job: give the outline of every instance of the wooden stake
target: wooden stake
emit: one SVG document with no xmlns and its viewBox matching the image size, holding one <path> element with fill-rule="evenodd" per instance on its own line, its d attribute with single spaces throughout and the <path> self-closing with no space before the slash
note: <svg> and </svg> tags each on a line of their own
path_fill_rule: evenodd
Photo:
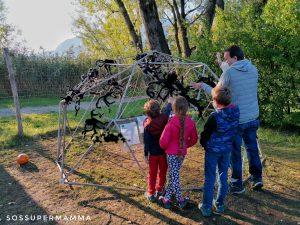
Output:
<svg viewBox="0 0 300 225">
<path fill-rule="evenodd" d="M 9 74 L 9 78 L 13 95 L 16 113 L 16 115 L 18 126 L 18 134 L 21 138 L 23 135 L 23 129 L 22 124 L 20 107 L 19 100 L 15 78 L 15 74 L 13 69 L 11 57 L 10 57 L 8 48 L 4 48 L 3 51 L 4 56 L 6 63 L 7 69 Z"/>
</svg>

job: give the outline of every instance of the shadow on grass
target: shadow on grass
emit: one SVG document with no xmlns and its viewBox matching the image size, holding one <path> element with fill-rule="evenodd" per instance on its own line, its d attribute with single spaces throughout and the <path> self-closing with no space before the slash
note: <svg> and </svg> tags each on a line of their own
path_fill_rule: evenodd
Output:
<svg viewBox="0 0 300 225">
<path fill-rule="evenodd" d="M 279 211 L 290 215 L 299 216 L 300 208 L 300 199 L 293 196 L 296 199 L 287 198 L 283 196 L 269 190 L 264 190 L 263 189 L 262 194 L 266 199 L 266 201 L 271 202 L 269 201 L 276 202 L 276 204 L 272 204 L 268 205 L 269 207 Z M 258 203 L 262 203 L 264 202 L 260 199 L 262 198 L 257 198 L 256 200 L 251 197 L 251 201 Z M 297 191 L 297 195 L 300 196 L 300 193 L 298 192 Z M 293 210 L 289 209 L 286 208 L 293 208 Z"/>
<path fill-rule="evenodd" d="M 17 135 L 13 135 L 4 143 L 3 144 L 0 148 L 0 149 L 4 149 L 19 148 L 26 145 L 30 144 L 31 143 L 32 145 L 35 139 L 33 137 L 26 135 L 25 135 L 22 137 L 21 137 L 16 134 Z"/>
<path fill-rule="evenodd" d="M 105 190 L 113 196 L 109 197 L 99 197 L 92 199 L 83 200 L 78 203 L 80 206 L 92 208 L 112 215 L 125 220 L 129 220 L 122 216 L 115 213 L 94 205 L 92 204 L 97 202 L 106 201 L 111 201 L 121 199 L 131 205 L 134 205 L 137 209 L 141 210 L 150 215 L 156 218 L 158 218 L 162 221 L 168 224 L 176 225 L 183 224 L 174 219 L 169 216 L 165 215 L 159 211 L 151 208 L 142 202 L 140 202 L 132 198 L 138 195 L 142 195 L 139 193 L 134 193 L 136 194 L 128 193 L 124 194 L 114 189 L 107 189 Z M 186 210 L 180 210 L 177 206 L 172 207 L 172 212 L 180 215 L 183 217 L 193 220 L 198 223 L 200 222 L 204 225 L 212 224 L 216 224 L 216 216 L 212 221 L 212 218 L 205 218 L 201 216 L 196 203 L 191 202 Z M 217 221 L 221 224 L 227 225 L 239 224 L 227 218 L 223 217 L 217 217 Z M 93 183 L 98 184 L 93 178 L 85 174 L 79 173 L 81 172 L 76 171 L 76 175 L 88 180 Z M 131 222 L 134 224 L 139 224 L 135 222 Z"/>
<path fill-rule="evenodd" d="M 137 208 L 142 210 L 151 215 L 157 218 L 159 218 L 165 222 L 171 224 L 182 224 L 171 218 L 167 217 L 159 212 L 148 207 L 133 199 L 132 196 L 136 196 L 132 194 L 127 195 L 123 194 L 120 192 L 113 189 L 106 189 L 107 192 L 113 195 L 112 197 L 107 198 L 103 198 L 99 197 L 94 199 L 90 199 L 79 202 L 78 204 L 82 206 L 96 209 L 104 212 L 109 213 L 119 218 L 121 218 L 125 220 L 129 220 L 128 219 L 122 216 L 116 214 L 112 212 L 109 212 L 105 209 L 92 205 L 91 203 L 95 202 L 110 200 L 121 199 L 132 205 L 133 205 Z M 93 179 L 93 178 L 85 174 L 79 173 L 81 172 L 76 172 L 76 176 L 77 175 L 92 182 L 96 184 L 101 184 L 97 182 Z"/>
<path fill-rule="evenodd" d="M 110 198 L 98 198 L 87 201 L 83 201 L 78 204 L 84 207 L 87 207 L 97 210 L 101 211 L 109 215 L 112 215 L 118 218 L 123 220 L 128 221 L 128 218 L 125 217 L 117 214 L 115 213 L 102 208 L 91 205 L 89 203 L 93 202 L 114 200 L 117 198 L 112 197 Z M 131 221 L 130 224 L 140 225 L 141 224 Z M 110 224 L 110 222 L 105 223 L 108 224 Z"/>
<path fill-rule="evenodd" d="M 33 163 L 32 162 L 28 162 L 28 163 L 24 165 L 20 165 L 20 170 L 22 171 L 35 172 L 39 172 L 39 170 L 37 166 Z"/>
<path fill-rule="evenodd" d="M 283 196 L 268 190 L 264 190 L 260 192 L 255 192 L 253 193 L 255 194 L 251 195 L 246 194 L 239 197 L 244 200 L 246 200 L 245 201 L 257 206 L 257 209 L 267 207 L 270 215 L 274 214 L 275 216 L 277 213 L 273 211 L 277 211 L 279 216 L 282 213 L 286 215 L 282 218 L 284 219 L 286 224 L 297 224 L 297 222 L 290 218 L 288 217 L 299 217 L 300 205 L 300 200 L 298 199 L 293 199 L 287 198 Z M 273 217 L 270 221 L 270 216 L 265 217 L 267 216 L 264 212 L 263 214 L 257 213 L 255 216 L 268 224 L 269 224 L 275 221 Z"/>
<path fill-rule="evenodd" d="M 49 150 L 47 149 L 39 143 L 42 139 L 46 139 L 49 137 L 54 138 L 57 134 L 57 130 L 53 130 L 55 131 L 47 132 L 47 133 L 37 137 L 34 137 L 25 135 L 22 137 L 17 136 L 19 135 L 14 135 L 7 141 L 6 142 L 4 146 L 2 146 L 2 149 L 7 151 L 8 153 L 12 148 L 20 153 L 30 153 L 35 152 L 47 159 L 54 162 L 56 160 L 55 159 L 51 157 Z M 30 170 L 30 166 L 32 169 L 33 165 L 31 164 L 30 163 L 28 167 Z M 23 168 L 26 169 L 26 167 Z M 1 146 L 0 149 L 1 151 Z"/>
<path fill-rule="evenodd" d="M 38 220 L 36 216 L 41 215 L 48 215 L 46 211 L 28 195 L 21 185 L 8 173 L 2 165 L 0 165 L 0 220 L 1 218 L 0 224 L 18 225 L 29 224 L 27 223 L 34 224 L 40 224 L 44 223 L 42 219 Z M 33 216 L 31 221 L 25 221 L 20 219 L 19 215 L 23 215 L 23 219 L 26 215 Z M 58 224 L 54 221 L 48 220 L 46 224 Z M 12 220 L 8 221 L 8 219 L 17 219 L 11 216 L 16 215 L 18 216 L 17 221 Z"/>
<path fill-rule="evenodd" d="M 138 201 L 133 198 L 137 196 L 137 194 L 124 194 L 121 192 L 111 189 L 107 189 L 107 192 L 113 195 L 113 197 L 105 198 L 97 197 L 99 198 L 89 199 L 79 202 L 79 205 L 101 211 L 127 221 L 128 219 L 114 212 L 111 212 L 104 208 L 96 206 L 92 203 L 103 201 L 112 201 L 116 199 L 121 199 L 150 215 L 159 219 L 168 224 L 182 224 L 169 216 L 148 206 L 142 201 Z M 258 207 L 263 204 L 266 205 L 265 201 L 273 202 L 267 205 L 267 207 L 273 210 L 292 216 L 298 216 L 300 201 L 286 198 L 282 195 L 275 194 L 269 191 L 265 191 L 261 194 L 266 196 L 262 198 L 257 195 L 255 197 L 249 196 L 244 197 L 245 203 L 254 204 Z M 213 218 L 207 219 L 201 216 L 199 211 L 197 208 L 197 203 L 193 202 L 192 201 L 190 209 L 182 211 L 175 207 L 171 211 L 183 217 L 188 218 L 196 222 L 202 222 L 202 224 L 239 224 L 232 219 L 221 216 L 213 215 Z M 14 136 L 9 142 L 11 145 L 18 146 L 17 150 L 25 152 L 36 152 L 48 160 L 55 161 L 55 158 L 52 157 L 46 146 L 46 148 L 39 143 L 40 139 L 34 139 L 30 137 L 25 137 L 20 140 L 18 136 Z M 226 215 L 252 224 L 260 224 L 264 225 L 268 224 L 272 224 L 273 220 L 266 218 L 269 214 L 262 213 L 245 215 L 233 209 L 227 211 Z M 77 172 L 75 174 L 92 183 L 96 183 L 94 178 L 88 175 Z M 54 130 L 42 135 L 42 139 L 49 137 L 55 137 L 58 131 Z M 22 146 L 25 145 L 30 145 L 23 151 Z M 30 148 L 32 144 L 35 148 Z M 234 207 L 239 208 L 236 204 Z M 291 223 L 296 221 L 290 221 Z"/>
<path fill-rule="evenodd" d="M 293 166 L 289 165 L 286 163 L 281 162 L 277 160 L 269 159 L 267 160 L 272 163 L 281 165 L 282 167 L 286 167 L 296 171 L 300 173 L 300 166 L 296 167 L 298 166 Z"/>
</svg>

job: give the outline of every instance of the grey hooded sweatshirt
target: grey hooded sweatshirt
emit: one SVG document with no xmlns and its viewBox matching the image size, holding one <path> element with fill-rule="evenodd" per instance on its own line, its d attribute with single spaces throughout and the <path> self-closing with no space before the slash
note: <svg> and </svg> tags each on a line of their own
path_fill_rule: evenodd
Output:
<svg viewBox="0 0 300 225">
<path fill-rule="evenodd" d="M 249 122 L 254 120 L 258 118 L 259 114 L 258 98 L 257 94 L 258 80 L 258 72 L 255 66 L 248 60 L 244 59 L 245 60 L 240 60 L 232 64 L 221 76 L 219 80 L 218 84 L 229 87 L 232 93 L 232 100 L 231 104 L 234 104 L 238 106 L 240 110 L 240 116 L 239 123 L 241 124 Z M 211 95 L 212 88 L 208 85 L 203 83 L 202 88 L 205 92 Z"/>
</svg>

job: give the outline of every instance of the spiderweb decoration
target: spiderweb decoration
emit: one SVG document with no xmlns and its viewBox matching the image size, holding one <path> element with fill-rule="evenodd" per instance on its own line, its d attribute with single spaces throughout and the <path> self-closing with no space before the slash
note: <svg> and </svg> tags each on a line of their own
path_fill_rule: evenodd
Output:
<svg viewBox="0 0 300 225">
<path fill-rule="evenodd" d="M 132 57 L 133 63 L 126 63 L 111 59 L 97 60 L 94 68 L 90 69 L 87 73 L 82 75 L 80 83 L 71 88 L 70 87 L 60 103 L 58 138 L 58 149 L 57 164 L 61 172 L 61 183 L 70 185 L 95 186 L 103 188 L 113 188 L 131 190 L 144 191 L 145 185 L 145 171 L 146 165 L 143 165 L 142 127 L 143 117 L 143 105 L 150 98 L 156 99 L 164 106 L 168 96 L 180 95 L 185 97 L 190 105 L 190 113 L 195 120 L 199 120 L 211 107 L 209 97 L 203 92 L 190 89 L 189 84 L 193 81 L 202 81 L 214 86 L 218 78 L 205 64 L 187 60 L 154 51 Z M 99 170 L 103 172 L 100 178 L 96 179 L 92 178 L 87 179 L 83 174 L 99 175 Z M 108 164 L 120 168 L 116 174 L 112 174 L 109 180 L 105 180 L 113 170 Z M 132 186 L 129 177 L 139 177 L 136 185 Z M 190 177 L 186 184 L 195 183 L 198 177 Z M 104 171 L 103 164 L 111 168 Z M 67 109 L 74 107 L 75 112 Z"/>
</svg>

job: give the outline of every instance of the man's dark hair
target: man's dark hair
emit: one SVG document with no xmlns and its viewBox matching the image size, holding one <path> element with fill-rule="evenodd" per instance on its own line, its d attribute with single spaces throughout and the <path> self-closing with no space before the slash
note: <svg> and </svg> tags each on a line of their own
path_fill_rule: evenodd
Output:
<svg viewBox="0 0 300 225">
<path fill-rule="evenodd" d="M 244 54 L 242 50 L 239 46 L 235 45 L 233 45 L 231 46 L 225 50 L 225 52 L 229 52 L 231 58 L 233 58 L 235 55 L 237 58 L 237 60 L 243 60 L 244 58 Z"/>
</svg>

